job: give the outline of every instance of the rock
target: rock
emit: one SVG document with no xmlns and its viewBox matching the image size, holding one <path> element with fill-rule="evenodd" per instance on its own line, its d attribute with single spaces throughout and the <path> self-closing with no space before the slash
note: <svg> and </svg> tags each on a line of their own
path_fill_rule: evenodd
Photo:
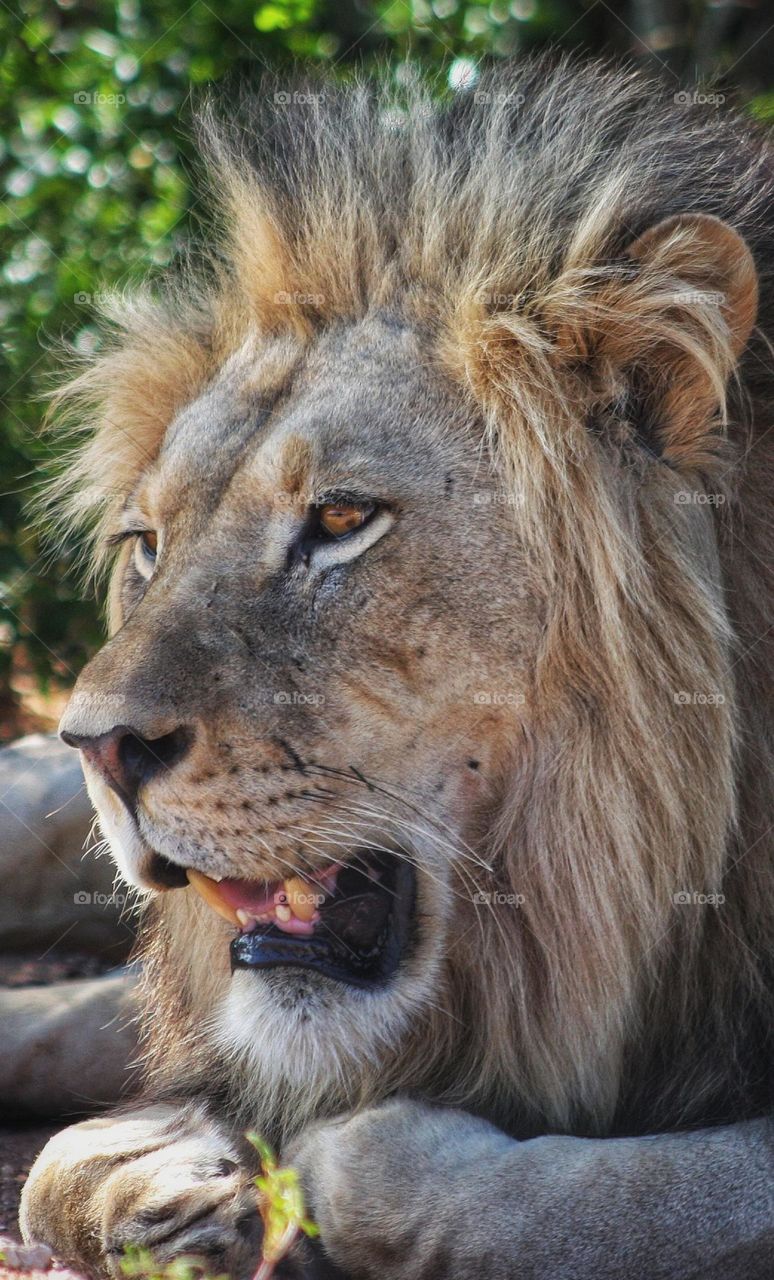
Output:
<svg viewBox="0 0 774 1280">
<path fill-rule="evenodd" d="M 109 857 L 96 858 L 94 853 L 84 853 L 94 816 L 81 771 L 78 754 L 53 735 L 36 734 L 21 739 L 0 751 L 0 949 L 44 949 L 66 940 L 67 948 L 101 951 L 128 939 L 128 926 L 120 921 L 126 890 L 113 891 L 115 870 Z"/>
<path fill-rule="evenodd" d="M 46 1270 L 53 1259 L 53 1252 L 47 1245 L 38 1243 L 22 1244 L 9 1237 L 0 1236 L 0 1259 L 8 1267 L 16 1269 L 33 1270 Z"/>
<path fill-rule="evenodd" d="M 0 990 L 0 1024 L 3 1030 L 0 1045 L 0 1114 L 13 1119 L 94 1112 L 130 1093 L 135 1080 L 131 1067 L 137 1048 L 134 995 L 137 977 L 132 967 L 97 978 L 67 981 L 39 987 Z"/>
</svg>

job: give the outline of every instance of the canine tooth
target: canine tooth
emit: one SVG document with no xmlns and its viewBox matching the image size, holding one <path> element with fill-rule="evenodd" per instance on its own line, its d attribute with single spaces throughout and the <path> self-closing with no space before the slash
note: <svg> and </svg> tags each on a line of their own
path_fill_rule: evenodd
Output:
<svg viewBox="0 0 774 1280">
<path fill-rule="evenodd" d="M 292 917 L 292 912 L 289 906 L 282 904 L 275 907 L 275 915 L 278 920 L 287 923 Z"/>
<path fill-rule="evenodd" d="M 323 895 L 321 890 L 310 884 L 301 877 L 296 876 L 286 880 L 284 884 L 284 891 L 287 903 L 296 917 L 305 922 L 311 922 L 314 918 Z"/>
<path fill-rule="evenodd" d="M 240 923 L 237 914 L 228 904 L 224 902 L 218 890 L 215 882 L 205 874 L 190 868 L 185 871 L 190 885 L 204 900 L 208 905 L 231 924 L 236 925 Z"/>
</svg>

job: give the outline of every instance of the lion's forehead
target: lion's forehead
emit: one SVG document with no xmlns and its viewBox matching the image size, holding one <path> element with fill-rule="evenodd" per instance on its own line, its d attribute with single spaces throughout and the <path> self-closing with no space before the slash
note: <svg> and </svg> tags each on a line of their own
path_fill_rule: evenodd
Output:
<svg viewBox="0 0 774 1280">
<path fill-rule="evenodd" d="M 209 519 L 220 508 L 257 510 L 307 504 L 333 490 L 396 498 L 449 492 L 449 470 L 473 474 L 477 461 L 472 435 L 463 431 L 460 407 L 421 359 L 416 339 L 409 341 L 401 327 L 364 323 L 324 336 L 288 367 L 283 385 L 267 392 L 261 381 L 261 352 L 252 345 L 230 359 L 206 390 L 176 416 L 166 435 L 157 463 L 141 480 L 142 494 L 161 516 L 189 515 L 192 507 Z"/>
</svg>

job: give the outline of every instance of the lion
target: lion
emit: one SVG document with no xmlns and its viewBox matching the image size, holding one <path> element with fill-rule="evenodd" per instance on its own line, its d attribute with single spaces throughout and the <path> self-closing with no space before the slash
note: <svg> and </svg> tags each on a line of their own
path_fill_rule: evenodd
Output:
<svg viewBox="0 0 774 1280">
<path fill-rule="evenodd" d="M 84 435 L 48 499 L 66 531 L 85 526 L 97 568 L 111 563 L 110 639 L 81 673 L 60 729 L 80 751 L 89 791 L 122 876 L 143 893 L 144 1095 L 128 1108 L 63 1130 L 40 1154 L 23 1194 L 22 1229 L 80 1267 L 117 1277 L 127 1245 L 149 1248 L 160 1265 L 188 1253 L 237 1278 L 253 1273 L 258 1245 L 248 1129 L 257 1129 L 296 1167 L 321 1235 L 317 1264 L 375 1280 L 766 1276 L 774 1243 L 772 749 L 768 668 L 772 645 L 772 150 L 743 118 L 676 101 L 640 74 L 594 64 L 537 60 L 489 70 L 472 89 L 439 100 L 418 83 L 264 83 L 226 111 L 205 103 L 197 135 L 218 210 L 212 245 L 156 286 L 112 304 L 112 338 L 57 398 Z"/>
</svg>

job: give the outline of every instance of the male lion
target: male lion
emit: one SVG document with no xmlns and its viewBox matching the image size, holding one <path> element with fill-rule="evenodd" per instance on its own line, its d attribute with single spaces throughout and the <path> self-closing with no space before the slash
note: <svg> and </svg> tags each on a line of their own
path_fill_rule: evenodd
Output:
<svg viewBox="0 0 774 1280">
<path fill-rule="evenodd" d="M 749 125 L 701 107 L 676 107 L 650 82 L 619 71 L 538 63 L 497 72 L 442 106 L 412 88 L 397 101 L 379 86 L 262 91 L 220 124 L 208 109 L 201 128 L 228 230 L 206 273 L 182 272 L 163 294 L 117 303 L 118 337 L 68 389 L 89 435 L 53 499 L 67 520 L 94 513 L 98 553 L 117 549 L 110 599 L 112 638 L 80 676 L 61 733 L 81 750 L 90 792 L 123 876 L 148 892 L 144 953 L 148 1082 L 143 1103 L 63 1131 L 40 1155 L 24 1194 L 23 1229 L 81 1265 L 118 1275 L 122 1248 L 136 1241 L 165 1261 L 185 1251 L 241 1277 L 256 1260 L 247 1127 L 260 1129 L 299 1168 L 327 1258 L 353 1275 L 381 1280 L 770 1276 L 774 1243 L 773 1026 L 770 683 L 772 572 L 768 503 L 772 479 L 772 153 Z"/>
</svg>

